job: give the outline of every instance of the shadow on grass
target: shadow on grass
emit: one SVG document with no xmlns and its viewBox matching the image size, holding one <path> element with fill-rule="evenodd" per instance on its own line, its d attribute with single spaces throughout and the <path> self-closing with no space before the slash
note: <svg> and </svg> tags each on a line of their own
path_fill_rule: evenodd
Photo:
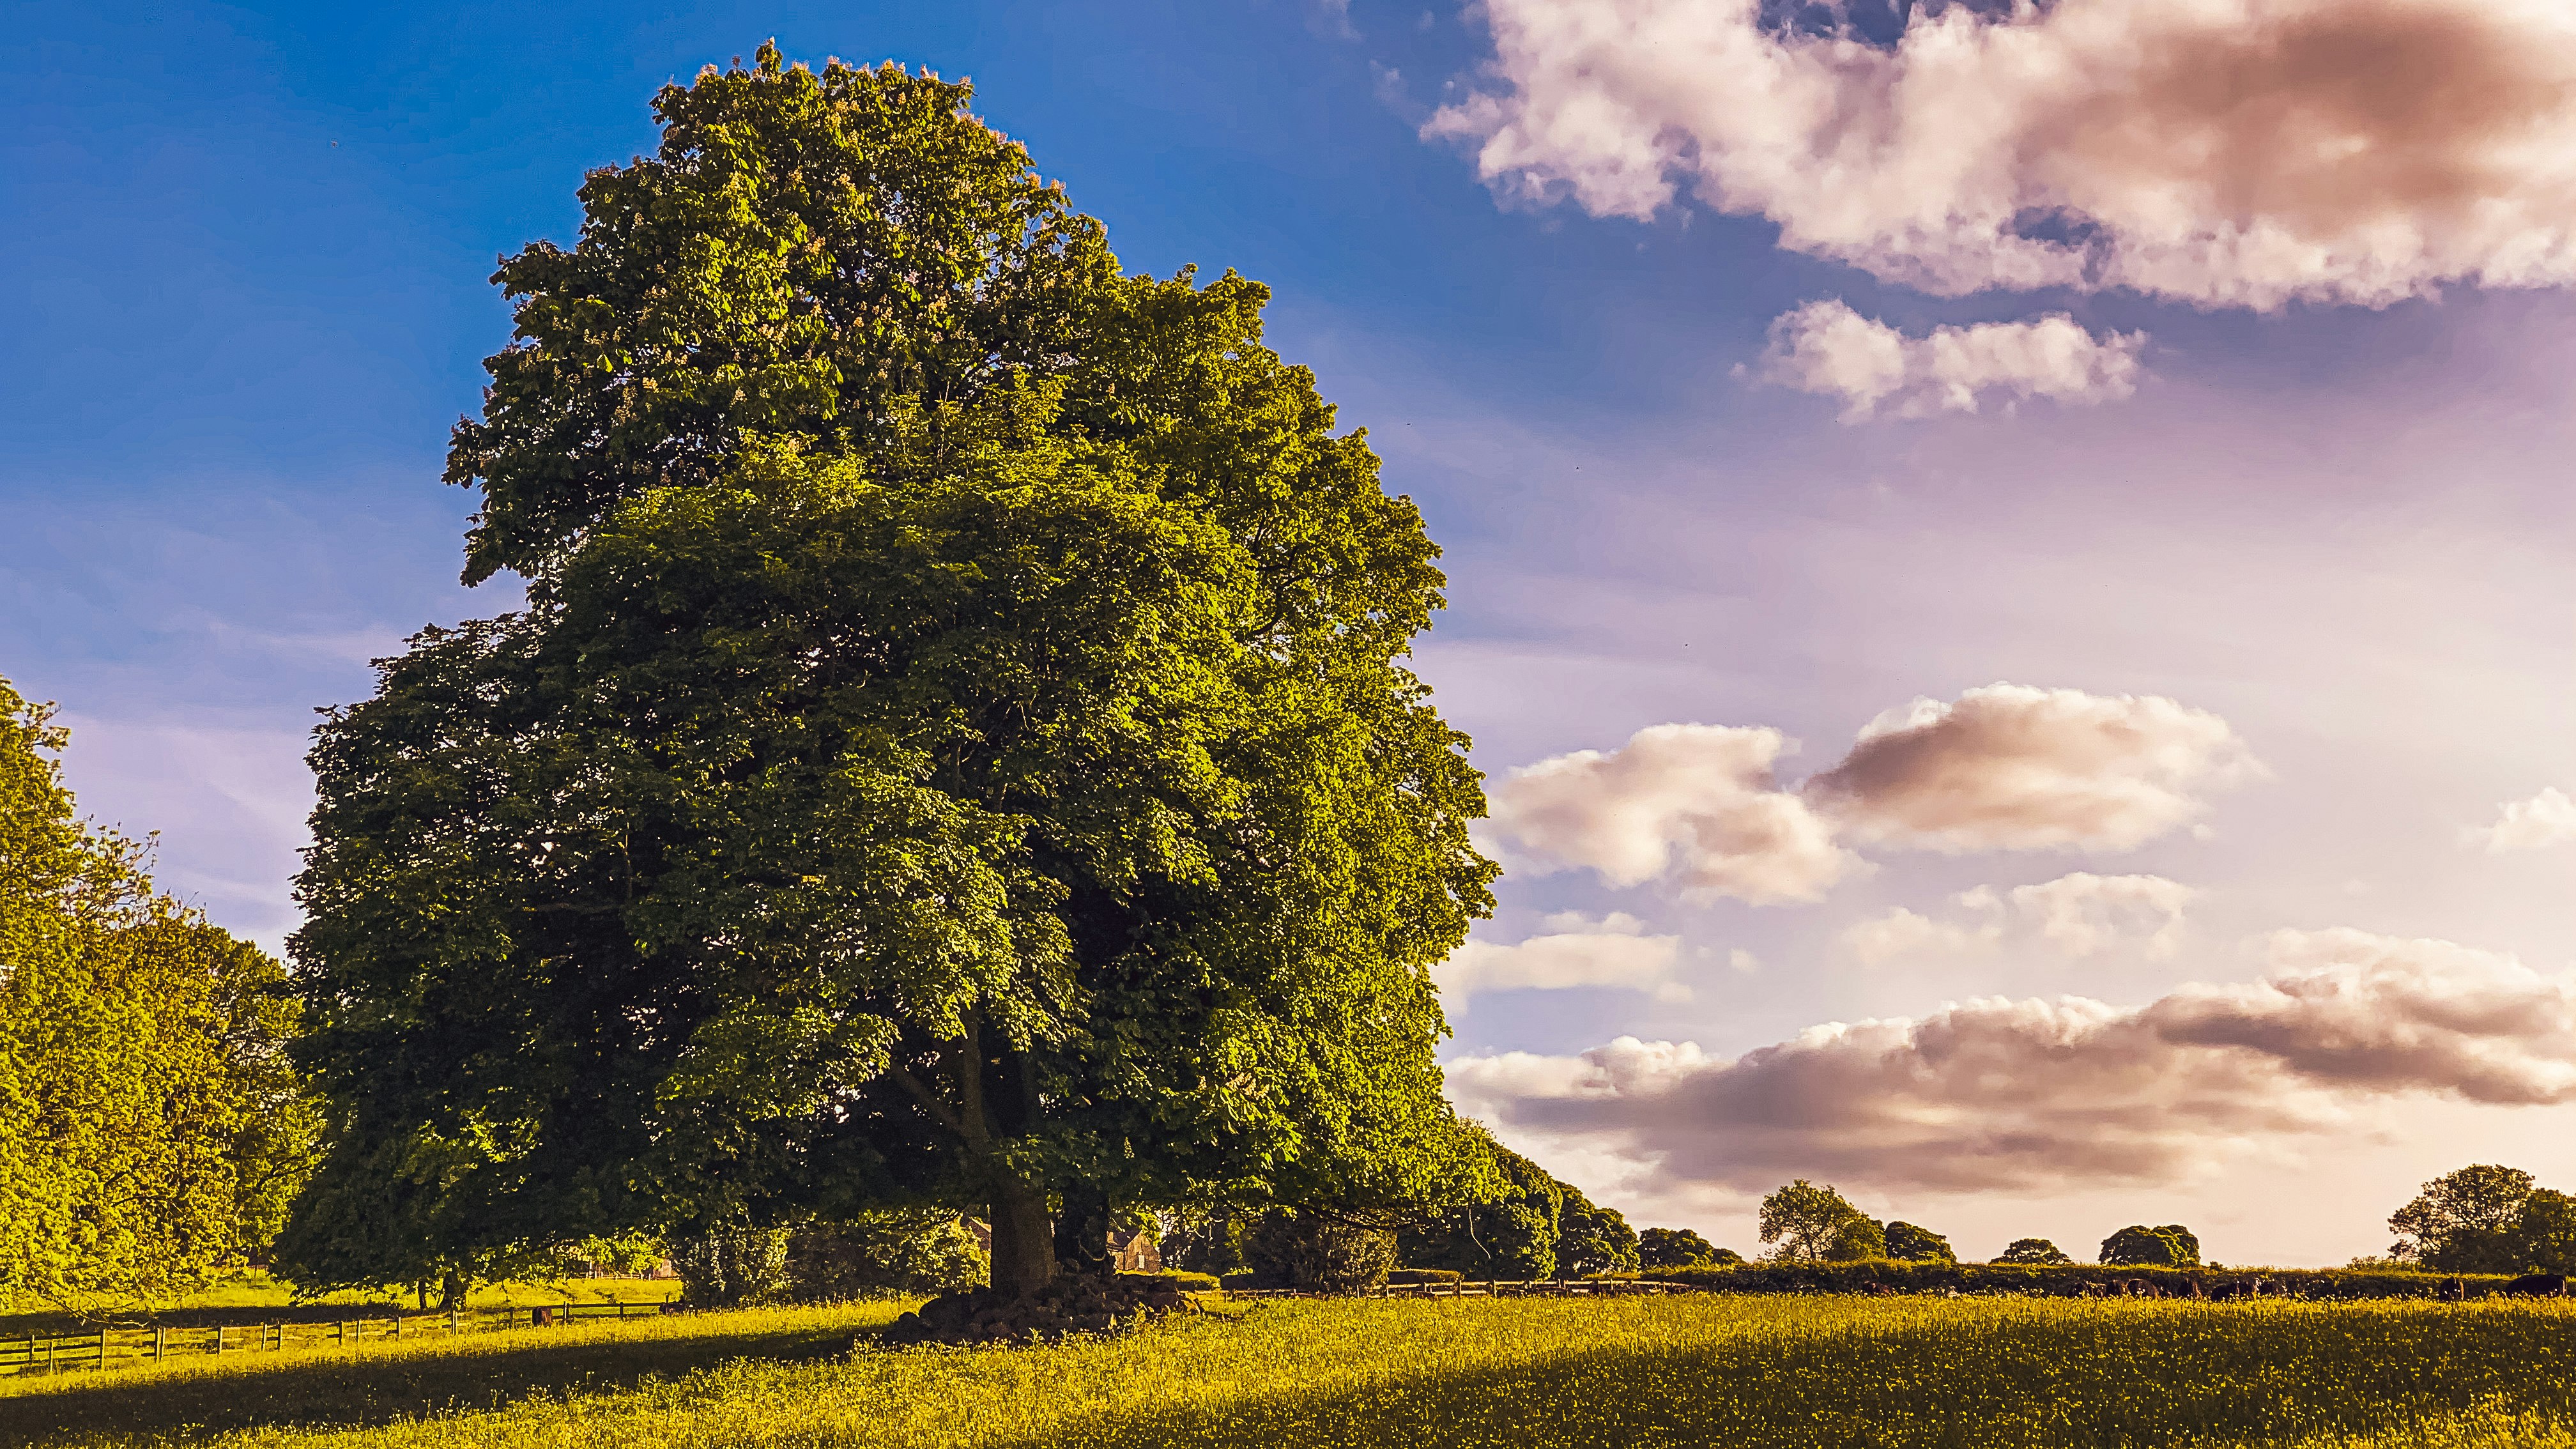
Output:
<svg viewBox="0 0 2576 1449">
<path fill-rule="evenodd" d="M 505 1347 L 469 1340 L 454 1352 L 427 1351 L 403 1354 L 290 1353 L 252 1367 L 209 1373 L 126 1371 L 73 1375 L 0 1398 L 0 1444 L 29 1444 L 100 1435 L 200 1434 L 268 1427 L 355 1427 L 432 1414 L 490 1409 L 531 1397 L 615 1391 L 737 1359 L 803 1364 L 844 1355 L 854 1339 L 878 1332 L 879 1320 L 820 1325 L 809 1320 L 791 1325 L 744 1323 L 737 1331 L 711 1324 L 700 1334 L 624 1337 L 573 1330 L 549 1342 L 543 1332 L 512 1336 Z"/>
<path fill-rule="evenodd" d="M 1767 1449 L 2102 1449 L 2285 1438 L 2321 1432 L 2391 1434 L 2468 1412 L 2521 1411 L 2557 1424 L 2576 1423 L 2576 1316 L 2498 1313 L 2464 1338 L 2460 1319 L 2358 1321 L 2320 1335 L 2314 1318 L 2204 1310 L 2192 1318 L 2111 1317 L 2074 1328 L 1932 1326 L 1884 1333 L 1827 1333 L 1674 1349 L 1593 1349 L 1523 1364 L 1402 1376 L 1359 1387 L 1255 1394 L 1207 1408 L 1115 1413 L 1000 1449 L 1177 1449 L 1181 1446 L 1261 1445 L 1284 1449 L 1421 1449 L 1425 1446 L 1593 1446 L 1760 1445 Z"/>
</svg>

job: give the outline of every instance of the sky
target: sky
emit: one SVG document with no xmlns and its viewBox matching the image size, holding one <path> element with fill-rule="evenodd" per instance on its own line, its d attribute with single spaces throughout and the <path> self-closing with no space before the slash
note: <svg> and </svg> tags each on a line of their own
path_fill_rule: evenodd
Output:
<svg viewBox="0 0 2576 1449">
<path fill-rule="evenodd" d="M 1806 1176 L 1983 1256 L 2038 1235 L 2082 1257 L 2124 1223 L 2188 1223 L 2222 1262 L 2325 1265 L 2386 1248 L 2385 1216 L 2440 1171 L 2497 1160 L 2576 1186 L 2576 800 L 2570 400 L 2576 384 L 2576 17 L 2552 0 L 2066 0 L 2047 5 L 1718 0 L 1121 4 L 26 7 L 0 68 L 0 272 L 16 321 L 0 342 L 0 673 L 74 727 L 67 777 L 98 819 L 158 835 L 163 882 L 271 948 L 291 931 L 313 711 L 365 697 L 369 664 L 418 628 L 511 608 L 509 583 L 458 584 L 468 493 L 439 483 L 445 440 L 510 326 L 488 277 L 499 254 L 576 231 L 580 175 L 652 147 L 651 92 L 775 39 L 791 59 L 897 60 L 976 81 L 978 110 L 1100 218 L 1131 271 L 1235 268 L 1274 286 L 1269 336 L 1370 439 L 1445 551 L 1450 606 L 1414 660 L 1487 774 L 1501 907 L 1439 971 L 1456 1033 L 1442 1052 L 1459 1105 L 1638 1224 L 1690 1226 L 1748 1253 L 1760 1194 Z"/>
</svg>

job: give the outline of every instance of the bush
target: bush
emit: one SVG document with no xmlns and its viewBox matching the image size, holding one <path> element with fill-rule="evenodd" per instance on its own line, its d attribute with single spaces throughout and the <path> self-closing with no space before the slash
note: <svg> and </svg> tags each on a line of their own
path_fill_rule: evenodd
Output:
<svg viewBox="0 0 2576 1449">
<path fill-rule="evenodd" d="M 752 1227 L 739 1225 L 698 1234 L 674 1237 L 669 1244 L 669 1258 L 682 1285 L 682 1298 L 693 1307 L 736 1307 L 775 1301 L 787 1293 L 786 1254 L 790 1232 L 784 1227 Z"/>
<path fill-rule="evenodd" d="M 785 1267 L 789 1295 L 801 1301 L 823 1302 L 892 1294 L 940 1294 L 982 1285 L 989 1276 L 988 1254 L 954 1214 L 931 1211 L 897 1212 L 869 1212 L 842 1223 L 813 1222 L 800 1227 L 787 1240 Z"/>
<path fill-rule="evenodd" d="M 1416 1286 L 1428 1284 L 1454 1284 L 1462 1281 L 1463 1274 L 1457 1270 L 1440 1269 L 1402 1268 L 1390 1271 L 1385 1280 L 1388 1285 L 1405 1286 Z"/>
<path fill-rule="evenodd" d="M 1216 1276 L 1205 1273 L 1180 1270 L 1167 1270 L 1159 1273 L 1121 1272 L 1115 1275 L 1119 1283 L 1141 1285 L 1164 1285 L 1183 1292 L 1206 1292 L 1219 1290 L 1221 1280 Z"/>
<path fill-rule="evenodd" d="M 1280 1209 L 1265 1215 L 1245 1237 L 1245 1250 L 1255 1282 L 1251 1286 L 1292 1288 L 1302 1291 L 1340 1293 L 1368 1292 L 1383 1284 L 1395 1261 L 1395 1235 L 1389 1230 L 1358 1225 L 1319 1213 Z"/>
</svg>

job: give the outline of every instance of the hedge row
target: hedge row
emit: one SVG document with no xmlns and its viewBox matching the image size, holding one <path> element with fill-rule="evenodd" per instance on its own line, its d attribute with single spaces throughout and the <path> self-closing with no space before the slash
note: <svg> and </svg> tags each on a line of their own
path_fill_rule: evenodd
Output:
<svg viewBox="0 0 2576 1449">
<path fill-rule="evenodd" d="M 1866 1293 L 1882 1286 L 1903 1292 L 2009 1293 L 2044 1296 L 2077 1296 L 2087 1284 L 2143 1278 L 2171 1292 L 2196 1279 L 2205 1291 L 2223 1284 L 2267 1278 L 2278 1292 L 2295 1296 L 2347 1299 L 2432 1297 L 2449 1275 L 2418 1272 L 2334 1269 L 2277 1269 L 2090 1265 L 1994 1264 L 1870 1261 L 1853 1263 L 1751 1263 L 1743 1265 L 1647 1269 L 1634 1277 L 1746 1293 Z M 2505 1275 L 2462 1275 L 2471 1298 L 2510 1282 Z"/>
<path fill-rule="evenodd" d="M 1122 1271 L 1116 1274 L 1118 1281 L 1163 1284 L 1184 1292 L 1201 1292 L 1214 1291 L 1219 1288 L 1219 1280 L 1212 1275 L 1181 1270 L 1165 1270 L 1154 1273 L 1147 1273 Z"/>
</svg>

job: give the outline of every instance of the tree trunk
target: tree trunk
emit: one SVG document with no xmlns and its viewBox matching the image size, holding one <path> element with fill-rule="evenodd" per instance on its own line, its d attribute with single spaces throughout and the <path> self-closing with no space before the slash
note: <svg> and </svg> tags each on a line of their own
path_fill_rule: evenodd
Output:
<svg viewBox="0 0 2576 1449">
<path fill-rule="evenodd" d="M 989 1221 L 991 1233 L 991 1282 L 998 1291 L 1023 1295 L 1045 1288 L 1056 1272 L 1053 1223 L 1045 1192 L 1033 1185 L 1013 1180 L 995 1187 Z"/>
<path fill-rule="evenodd" d="M 462 1275 L 455 1267 L 450 1267 L 445 1272 L 442 1284 L 442 1308 L 452 1314 L 463 1308 L 467 1287 Z"/>
</svg>

